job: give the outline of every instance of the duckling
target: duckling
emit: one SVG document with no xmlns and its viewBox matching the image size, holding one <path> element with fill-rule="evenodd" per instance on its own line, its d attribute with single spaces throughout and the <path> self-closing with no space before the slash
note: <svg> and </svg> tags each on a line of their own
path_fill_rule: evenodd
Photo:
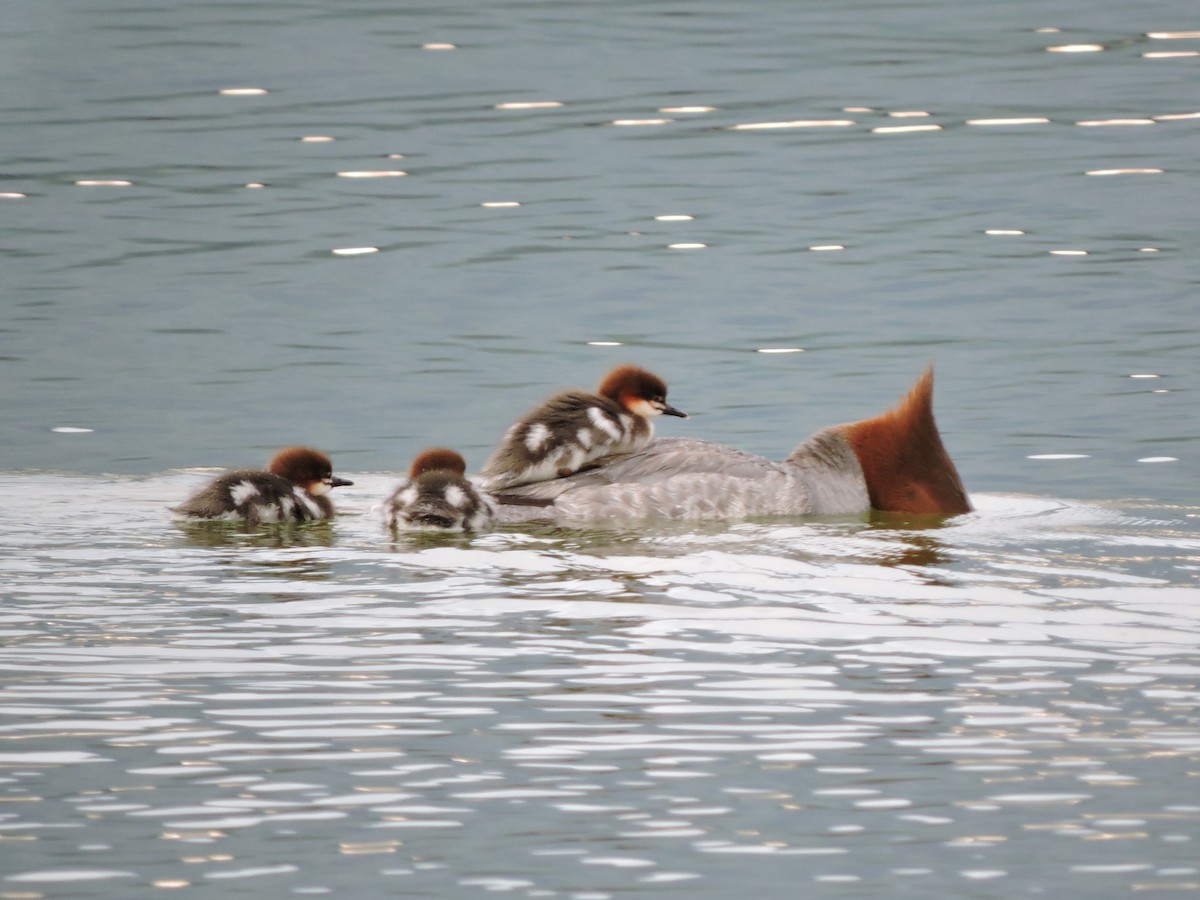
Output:
<svg viewBox="0 0 1200 900">
<path fill-rule="evenodd" d="M 333 487 L 353 485 L 351 481 L 334 476 L 330 459 L 322 452 L 307 447 L 291 447 L 279 451 L 271 460 L 266 471 L 250 470 L 235 470 L 220 476 L 172 510 L 180 516 L 197 519 L 243 520 L 248 523 L 300 522 L 331 518 L 335 513 L 328 493 Z"/>
<path fill-rule="evenodd" d="M 645 446 L 654 434 L 653 418 L 663 415 L 687 418 L 687 414 L 666 403 L 667 386 L 660 377 L 636 366 L 625 365 L 612 369 L 600 383 L 595 393 L 578 390 L 563 391 L 551 397 L 511 426 L 480 472 L 482 483 L 490 491 L 567 476 L 584 468 L 593 461 L 615 453 L 631 452 Z"/>
<path fill-rule="evenodd" d="M 465 477 L 466 463 L 461 455 L 450 449 L 434 448 L 424 451 L 416 456 L 411 465 L 408 478 L 398 486 L 383 506 L 384 519 L 388 527 L 413 530 L 477 531 L 491 524 L 495 511 L 491 498 Z"/>
</svg>

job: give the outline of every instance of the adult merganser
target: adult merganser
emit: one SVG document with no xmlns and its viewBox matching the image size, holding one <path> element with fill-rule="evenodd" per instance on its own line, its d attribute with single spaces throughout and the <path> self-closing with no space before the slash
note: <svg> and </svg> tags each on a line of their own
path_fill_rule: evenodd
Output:
<svg viewBox="0 0 1200 900">
<path fill-rule="evenodd" d="M 482 529 L 491 523 L 495 510 L 491 499 L 465 478 L 466 465 L 463 457 L 453 450 L 436 448 L 422 451 L 412 462 L 408 478 L 399 485 L 383 506 L 385 523 L 391 528 L 472 531 Z"/>
<path fill-rule="evenodd" d="M 595 393 L 578 390 L 568 390 L 555 395 L 523 417 L 506 431 L 500 445 L 489 458 L 481 471 L 482 484 L 492 491 L 569 475 L 580 470 L 592 461 L 611 454 L 634 451 L 646 445 L 653 436 L 652 418 L 665 414 L 687 419 L 687 414 L 666 403 L 667 387 L 661 378 L 636 366 L 625 365 L 615 368 L 606 375 Z"/>
<path fill-rule="evenodd" d="M 880 416 L 820 430 L 779 463 L 729 447 L 696 439 L 662 438 L 639 450 L 602 460 L 589 469 L 564 478 L 512 487 L 499 497 L 501 522 L 544 520 L 566 525 L 639 518 L 712 519 L 819 514 L 863 514 L 870 509 L 945 516 L 968 512 L 971 508 L 955 466 L 944 449 L 932 412 L 933 371 L 929 368 L 897 406 Z"/>
<path fill-rule="evenodd" d="M 189 518 L 243 520 L 249 523 L 300 522 L 330 518 L 334 515 L 333 505 L 327 494 L 334 487 L 352 485 L 351 481 L 334 476 L 329 456 L 311 448 L 291 447 L 280 451 L 271 459 L 267 471 L 245 470 L 231 471 L 219 477 L 172 510 L 178 514 Z"/>
</svg>

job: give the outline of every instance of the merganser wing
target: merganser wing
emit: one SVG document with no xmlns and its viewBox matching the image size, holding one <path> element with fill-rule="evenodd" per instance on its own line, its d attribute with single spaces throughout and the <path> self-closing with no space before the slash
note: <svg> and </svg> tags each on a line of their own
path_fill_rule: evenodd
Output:
<svg viewBox="0 0 1200 900">
<path fill-rule="evenodd" d="M 669 437 L 654 440 L 641 450 L 631 453 L 614 454 L 596 460 L 583 470 L 566 477 L 509 488 L 504 493 L 531 498 L 553 499 L 579 488 L 628 483 L 650 484 L 663 482 L 683 474 L 715 474 L 738 478 L 760 478 L 781 472 L 779 464 L 747 452 L 700 439 Z"/>
<path fill-rule="evenodd" d="M 866 488 L 848 445 L 831 448 L 821 441 L 811 458 L 800 453 L 800 461 L 777 463 L 747 452 L 711 442 L 686 438 L 661 438 L 636 452 L 606 457 L 587 470 L 562 478 L 508 489 L 505 494 L 520 499 L 521 506 L 512 505 L 500 497 L 502 519 L 509 521 L 546 520 L 566 524 L 613 520 L 655 518 L 701 520 L 866 512 L 868 505 Z M 550 501 L 545 508 L 525 506 L 532 500 Z"/>
</svg>

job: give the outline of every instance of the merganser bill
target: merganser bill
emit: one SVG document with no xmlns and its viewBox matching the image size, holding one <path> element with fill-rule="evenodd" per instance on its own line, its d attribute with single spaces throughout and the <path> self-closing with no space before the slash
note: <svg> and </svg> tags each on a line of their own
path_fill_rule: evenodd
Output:
<svg viewBox="0 0 1200 900">
<path fill-rule="evenodd" d="M 421 452 L 412 462 L 408 478 L 398 486 L 383 506 L 384 520 L 389 527 L 410 530 L 476 531 L 488 527 L 494 516 L 495 510 L 491 499 L 465 477 L 466 465 L 462 456 L 453 450 L 435 448 Z"/>
<path fill-rule="evenodd" d="M 578 390 L 568 390 L 555 395 L 523 417 L 506 431 L 500 445 L 487 460 L 481 472 L 481 481 L 488 490 L 501 490 L 524 484 L 568 476 L 584 468 L 593 461 L 612 454 L 631 452 L 644 447 L 653 437 L 653 418 L 663 415 L 687 418 L 687 414 L 666 403 L 667 386 L 661 378 L 641 368 L 628 365 L 615 368 L 606 375 L 595 393 Z"/>
<path fill-rule="evenodd" d="M 957 471 L 943 445 L 932 412 L 933 372 L 929 368 L 896 407 L 874 418 L 823 429 L 798 446 L 782 463 L 715 443 L 687 438 L 660 438 L 635 451 L 602 459 L 590 468 L 567 477 L 510 487 L 499 497 L 501 522 L 544 521 L 565 525 L 648 518 L 696 520 L 821 514 L 844 515 L 867 513 L 870 509 L 947 517 L 972 510 Z"/>
<path fill-rule="evenodd" d="M 303 447 L 291 447 L 280 451 L 272 458 L 266 471 L 238 470 L 223 474 L 172 510 L 179 515 L 199 519 L 241 520 L 251 523 L 301 522 L 331 518 L 335 510 L 327 494 L 333 487 L 353 485 L 351 481 L 334 476 L 329 457 L 317 450 Z"/>
</svg>

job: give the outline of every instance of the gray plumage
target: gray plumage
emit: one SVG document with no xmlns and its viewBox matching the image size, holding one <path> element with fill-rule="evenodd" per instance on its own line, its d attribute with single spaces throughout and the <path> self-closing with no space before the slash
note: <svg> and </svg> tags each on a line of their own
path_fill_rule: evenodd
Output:
<svg viewBox="0 0 1200 900">
<path fill-rule="evenodd" d="M 781 463 L 712 442 L 685 438 L 658 438 L 636 452 L 606 457 L 589 469 L 564 478 L 507 488 L 505 492 L 524 504 L 539 500 L 550 504 L 542 507 L 501 503 L 499 517 L 503 522 L 549 521 L 561 524 L 583 524 L 604 520 L 656 518 L 694 520 L 820 514 L 860 514 L 870 508 L 865 481 L 854 452 L 837 429 L 831 427 L 809 438 Z"/>
</svg>

